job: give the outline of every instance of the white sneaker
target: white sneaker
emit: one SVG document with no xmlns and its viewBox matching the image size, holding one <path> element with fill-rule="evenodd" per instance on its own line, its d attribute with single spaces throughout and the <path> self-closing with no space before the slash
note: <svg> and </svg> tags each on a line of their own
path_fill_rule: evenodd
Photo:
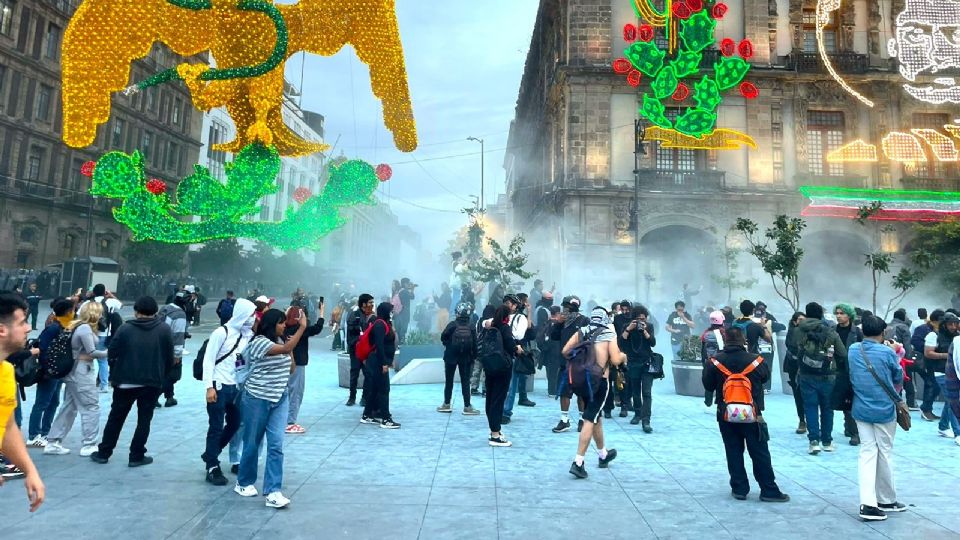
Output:
<svg viewBox="0 0 960 540">
<path fill-rule="evenodd" d="M 237 484 L 234 489 L 235 492 L 241 496 L 246 497 L 253 497 L 258 495 L 258 491 L 254 485 L 245 486 L 241 486 Z"/>
<path fill-rule="evenodd" d="M 27 446 L 38 448 L 43 448 L 47 446 L 47 442 L 46 438 L 42 435 L 38 435 L 28 441 Z"/>
<path fill-rule="evenodd" d="M 82 447 L 79 453 L 80 457 L 88 457 L 98 450 L 98 446 L 94 444 L 95 445 L 86 445 Z"/>
<path fill-rule="evenodd" d="M 708 414 L 715 412 L 716 410 L 713 406 L 705 405 L 704 405 L 703 409 L 703 413 Z"/>
<path fill-rule="evenodd" d="M 832 442 L 831 443 L 826 445 L 822 445 L 822 447 L 823 451 L 828 452 L 834 452 L 836 448 Z"/>
<path fill-rule="evenodd" d="M 959 446 L 960 446 L 960 436 L 957 436 L 955 439 L 955 443 Z"/>
<path fill-rule="evenodd" d="M 44 455 L 66 455 L 70 453 L 70 450 L 64 447 L 58 442 L 48 442 L 43 451 Z"/>
<path fill-rule="evenodd" d="M 281 492 L 277 491 L 269 494 L 266 497 L 266 507 L 273 508 L 283 508 L 290 504 L 290 500 L 284 496 Z"/>
<path fill-rule="evenodd" d="M 949 438 L 955 438 L 955 435 L 952 429 L 948 427 L 947 429 L 943 430 L 938 430 L 938 433 L 940 437 Z"/>
</svg>

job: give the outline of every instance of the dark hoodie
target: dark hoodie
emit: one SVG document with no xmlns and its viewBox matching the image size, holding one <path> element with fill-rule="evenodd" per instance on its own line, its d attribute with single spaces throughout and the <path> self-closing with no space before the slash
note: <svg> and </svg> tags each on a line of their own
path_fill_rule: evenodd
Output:
<svg viewBox="0 0 960 540">
<path fill-rule="evenodd" d="M 108 354 L 110 373 L 109 377 L 111 385 L 115 387 L 126 384 L 162 388 L 167 375 L 174 365 L 174 345 L 172 332 L 169 326 L 160 317 L 128 319 L 118 330 L 109 345 Z"/>
<path fill-rule="evenodd" d="M 304 366 L 308 365 L 309 357 L 309 337 L 315 336 L 321 333 L 324 327 L 325 320 L 320 316 L 314 324 L 307 327 L 293 351 L 293 355 L 296 366 Z M 284 337 L 288 338 L 296 333 L 299 328 L 299 324 L 285 327 Z"/>
<path fill-rule="evenodd" d="M 477 334 L 476 327 L 470 323 L 470 316 L 466 315 L 448 323 L 447 327 L 442 331 L 440 339 L 445 348 L 443 358 L 446 363 L 456 363 L 462 360 L 468 360 L 476 358 Z M 453 351 L 450 346 L 452 342 L 452 337 L 458 326 L 465 326 L 469 328 L 473 345 L 470 353 L 465 355 Z"/>
<path fill-rule="evenodd" d="M 370 340 L 373 350 L 371 354 L 365 362 L 369 369 L 376 373 L 380 371 L 382 367 L 392 365 L 396 349 L 396 334 L 392 328 L 390 316 L 394 306 L 389 302 L 379 304 L 376 311 L 377 317 L 371 330 Z M 390 331 L 386 331 L 389 325 Z"/>
<path fill-rule="evenodd" d="M 716 360 L 734 374 L 740 373 L 760 355 L 748 353 L 743 345 L 728 344 L 717 356 Z M 702 382 L 705 390 L 709 392 L 717 391 L 717 415 L 718 421 L 722 421 L 723 412 L 726 405 L 723 401 L 722 390 L 726 377 L 712 362 L 707 362 L 704 366 L 702 377 Z M 764 399 L 763 386 L 770 378 L 770 367 L 767 362 L 763 362 L 747 376 L 751 383 L 752 396 L 755 405 L 759 411 L 764 411 Z"/>
<path fill-rule="evenodd" d="M 805 345 L 811 333 L 818 329 L 822 328 L 826 341 L 824 347 L 834 346 L 834 361 L 831 365 L 831 372 L 841 368 L 846 369 L 847 348 L 835 330 L 820 319 L 812 318 L 805 318 L 798 326 L 795 335 L 795 343 L 792 347 L 798 351 L 798 360 L 799 372 L 802 374 L 807 373 L 807 368 L 803 361 L 803 354 L 805 349 Z M 787 347 L 791 347 L 789 343 Z"/>
</svg>

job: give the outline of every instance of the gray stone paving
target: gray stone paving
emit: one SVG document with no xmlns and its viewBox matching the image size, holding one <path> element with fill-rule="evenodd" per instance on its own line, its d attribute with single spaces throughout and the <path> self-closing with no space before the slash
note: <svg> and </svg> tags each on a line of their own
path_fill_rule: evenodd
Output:
<svg viewBox="0 0 960 540">
<path fill-rule="evenodd" d="M 395 386 L 390 405 L 403 429 L 390 431 L 358 423 L 359 409 L 342 406 L 347 392 L 337 387 L 335 357 L 329 350 L 329 339 L 314 339 L 301 421 L 308 433 L 286 437 L 284 493 L 293 500 L 288 510 L 266 509 L 261 498 L 242 499 L 227 488 L 205 484 L 201 455 L 207 421 L 199 382 L 187 379 L 177 386 L 179 407 L 157 411 L 148 448 L 157 461 L 149 467 L 127 469 L 124 448 L 132 434 L 134 414 L 128 421 L 116 459 L 104 467 L 79 457 L 79 425 L 64 443 L 75 452 L 67 456 L 44 456 L 39 449 L 31 451 L 48 487 L 48 500 L 37 514 L 29 515 L 20 483 L 12 481 L 0 489 L 0 538 L 136 539 L 227 538 L 395 538 L 399 539 L 574 538 L 578 537 L 615 538 L 955 538 L 960 537 L 960 507 L 956 500 L 960 478 L 960 447 L 936 435 L 936 425 L 916 420 L 910 433 L 898 432 L 895 449 L 898 496 L 911 510 L 880 523 L 864 524 L 857 519 L 856 449 L 839 443 L 836 454 L 806 455 L 806 437 L 794 434 L 796 420 L 791 397 L 781 394 L 777 382 L 767 402 L 773 458 L 779 484 L 793 499 L 787 504 L 759 503 L 756 484 L 747 502 L 731 499 L 723 452 L 714 417 L 704 413 L 698 400 L 675 395 L 669 378 L 654 385 L 654 433 L 646 435 L 619 417 L 606 423 L 607 447 L 619 449 L 619 456 L 607 471 L 596 468 L 596 456 L 588 456 L 588 480 L 574 480 L 567 471 L 575 451 L 577 433 L 553 434 L 550 429 L 558 419 L 558 403 L 548 400 L 539 381 L 533 410 L 517 406 L 513 423 L 504 428 L 514 447 L 493 449 L 486 445 L 486 418 L 435 413 L 442 396 L 442 385 Z M 109 410 L 109 395 L 101 396 L 103 421 Z M 199 330 L 187 347 L 195 351 L 202 339 Z"/>
</svg>

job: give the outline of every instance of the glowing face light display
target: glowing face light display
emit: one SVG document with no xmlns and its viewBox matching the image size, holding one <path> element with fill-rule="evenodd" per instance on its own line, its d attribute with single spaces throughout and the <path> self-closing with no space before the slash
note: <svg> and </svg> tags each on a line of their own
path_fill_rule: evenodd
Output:
<svg viewBox="0 0 960 540">
<path fill-rule="evenodd" d="M 888 43 L 888 50 L 891 56 L 898 59 L 900 73 L 909 83 L 904 84 L 904 89 L 914 98 L 931 104 L 960 103 L 960 83 L 952 76 L 938 77 L 944 71 L 960 69 L 960 0 L 906 0 L 904 10 L 896 16 L 895 35 Z M 920 75 L 936 77 L 930 84 L 917 83 Z"/>
<path fill-rule="evenodd" d="M 860 208 L 880 202 L 882 208 L 868 219 L 884 221 L 908 221 L 919 222 L 942 221 L 960 218 L 960 192 L 940 192 L 905 190 L 883 190 L 804 186 L 800 188 L 801 193 L 811 200 L 811 204 L 803 210 L 802 215 L 809 217 L 833 217 L 853 219 L 860 217 Z"/>
</svg>

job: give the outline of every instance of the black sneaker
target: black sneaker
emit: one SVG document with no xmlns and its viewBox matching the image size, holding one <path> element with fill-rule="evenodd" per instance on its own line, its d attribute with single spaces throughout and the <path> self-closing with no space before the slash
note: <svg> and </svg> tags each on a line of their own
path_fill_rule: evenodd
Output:
<svg viewBox="0 0 960 540">
<path fill-rule="evenodd" d="M 366 402 L 365 398 L 362 398 L 359 404 L 362 407 L 366 407 Z"/>
<path fill-rule="evenodd" d="M 178 405 L 178 401 L 174 398 L 172 397 L 170 398 L 165 400 L 164 406 L 170 408 L 168 407 L 173 407 Z"/>
<path fill-rule="evenodd" d="M 852 446 L 859 446 L 861 443 L 860 439 L 858 435 L 855 435 L 850 438 L 849 443 Z"/>
<path fill-rule="evenodd" d="M 768 496 L 760 495 L 760 501 L 765 502 L 784 503 L 789 501 L 791 499 L 787 494 L 781 493 L 776 496 Z"/>
<path fill-rule="evenodd" d="M 627 410 L 625 409 L 621 409 L 619 415 L 620 418 L 625 418 L 630 415 L 629 414 Z"/>
<path fill-rule="evenodd" d="M 356 403 L 354 398 L 350 398 L 346 403 L 346 406 L 355 406 Z"/>
<path fill-rule="evenodd" d="M 604 411 L 603 416 L 606 419 L 610 419 L 612 418 L 612 414 L 611 411 Z"/>
<path fill-rule="evenodd" d="M 653 432 L 652 428 L 649 423 L 644 423 L 642 427 L 643 431 L 643 432 L 648 434 Z"/>
<path fill-rule="evenodd" d="M 233 464 L 230 469 L 231 473 L 235 475 L 238 474 L 239 470 L 239 465 L 237 464 Z"/>
<path fill-rule="evenodd" d="M 888 504 L 880 503 L 878 506 L 880 510 L 886 513 L 892 512 L 897 513 L 901 512 L 905 512 L 907 509 L 906 505 L 898 502 Z"/>
<path fill-rule="evenodd" d="M 578 433 L 581 432 L 584 424 L 584 420 L 582 419 L 581 418 L 578 422 L 578 426 L 577 431 Z"/>
<path fill-rule="evenodd" d="M 939 420 L 940 418 L 939 416 L 932 412 L 922 412 L 921 414 L 921 418 L 926 421 L 930 421 L 931 422 Z"/>
<path fill-rule="evenodd" d="M 22 478 L 25 476 L 25 473 L 12 463 L 4 462 L 0 465 L 0 477 L 6 480 L 10 480 Z"/>
<path fill-rule="evenodd" d="M 227 479 L 223 474 L 220 467 L 216 466 L 208 470 L 206 477 L 206 481 L 211 484 L 217 486 L 225 486 L 227 483 Z"/>
<path fill-rule="evenodd" d="M 480 393 L 479 389 L 471 389 L 470 394 L 471 392 L 471 396 L 480 396 L 481 393 Z"/>
<path fill-rule="evenodd" d="M 507 416 L 503 416 L 501 419 L 501 424 L 506 425 L 506 424 L 510 424 L 511 421 L 511 417 Z"/>
<path fill-rule="evenodd" d="M 101 464 L 105 464 L 108 462 L 109 458 L 102 455 L 99 451 L 95 451 L 94 453 L 90 455 L 90 459 L 95 462 Z"/>
<path fill-rule="evenodd" d="M 861 505 L 859 511 L 859 516 L 862 521 L 882 521 L 887 519 L 886 513 L 882 510 L 876 507 L 871 506 Z"/>
<path fill-rule="evenodd" d="M 364 415 L 362 416 L 361 417 L 360 422 L 364 424 L 377 424 L 381 422 L 378 419 Z"/>
<path fill-rule="evenodd" d="M 599 458 L 599 468 L 608 468 L 610 462 L 612 462 L 617 456 L 617 449 L 611 449 L 607 451 L 607 458 Z"/>
<path fill-rule="evenodd" d="M 585 469 L 585 466 L 582 464 L 578 466 L 575 461 L 571 465 L 569 472 L 577 478 L 580 479 L 584 479 L 588 477 L 588 474 Z"/>
<path fill-rule="evenodd" d="M 156 409 L 160 409 L 162 406 L 162 405 L 159 400 L 154 405 Z"/>
<path fill-rule="evenodd" d="M 528 399 L 523 399 L 525 400 L 519 400 L 518 405 L 526 407 L 535 407 L 536 403 Z"/>
<path fill-rule="evenodd" d="M 566 432 L 570 430 L 570 424 L 569 420 L 565 421 L 564 420 L 560 420 L 557 425 L 557 426 L 552 429 L 552 432 L 557 433 L 561 433 Z"/>
<path fill-rule="evenodd" d="M 630 420 L 630 424 L 632 425 L 636 425 L 640 424 L 641 420 L 640 416 L 636 416 L 636 415 Z"/>
<path fill-rule="evenodd" d="M 148 465 L 153 463 L 154 458 L 150 456 L 145 456 L 140 459 L 136 461 L 132 460 L 128 462 L 128 467 L 138 467 Z"/>
<path fill-rule="evenodd" d="M 391 419 L 385 419 L 380 423 L 380 427 L 384 429 L 399 429 L 401 426 L 401 424 L 395 422 Z"/>
<path fill-rule="evenodd" d="M 747 495 L 734 492 L 731 492 L 732 495 L 734 499 L 743 501 L 747 499 Z"/>
</svg>

